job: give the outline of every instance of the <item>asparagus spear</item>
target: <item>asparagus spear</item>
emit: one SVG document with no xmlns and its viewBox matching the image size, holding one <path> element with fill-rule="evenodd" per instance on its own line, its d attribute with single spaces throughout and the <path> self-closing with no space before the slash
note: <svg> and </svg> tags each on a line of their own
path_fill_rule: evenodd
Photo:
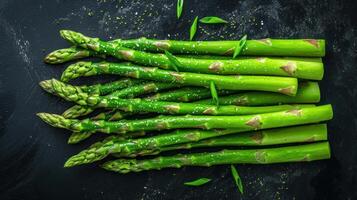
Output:
<svg viewBox="0 0 357 200">
<path fill-rule="evenodd" d="M 189 130 L 178 130 L 182 132 L 171 135 L 177 135 L 175 139 L 169 138 L 168 142 L 164 145 L 192 142 L 213 137 L 252 130 L 273 128 L 314 123 L 328 120 L 332 118 L 332 109 L 330 105 L 326 105 L 312 108 L 307 108 L 291 111 L 287 111 L 263 114 L 234 117 L 208 117 L 210 118 L 216 118 L 211 121 L 205 120 L 201 120 L 201 123 L 194 123 L 200 119 L 190 117 L 189 122 L 192 126 L 184 126 L 187 127 L 214 128 L 225 128 L 228 130 L 209 131 L 203 131 L 193 132 Z M 120 142 L 110 141 L 94 148 L 90 148 L 81 152 L 78 154 L 73 156 L 66 162 L 65 167 L 68 167 L 93 162 L 104 158 L 111 153 L 121 153 L 125 154 Z M 173 120 L 170 124 L 167 118 L 158 118 L 155 129 L 163 128 L 162 122 L 166 123 L 167 128 L 183 128 L 183 121 Z M 57 118 L 51 119 L 53 115 L 39 114 L 40 117 L 48 123 L 52 124 L 56 123 L 56 127 L 65 127 L 66 119 Z M 137 143 L 132 143 L 124 145 L 125 148 L 130 148 L 134 145 L 133 149 L 135 149 Z M 151 125 L 149 121 L 141 121 L 147 126 Z M 106 131 L 109 132 L 110 127 L 106 125 Z M 160 146 L 151 145 L 155 148 Z M 144 148 L 150 149 L 146 145 Z M 101 126 L 98 122 L 96 125 Z M 77 126 L 75 123 L 72 127 Z M 236 130 L 229 130 L 231 128 Z"/>
<path fill-rule="evenodd" d="M 151 82 L 141 85 L 137 85 L 120 90 L 114 92 L 104 97 L 109 98 L 115 97 L 122 98 L 133 98 L 140 95 L 159 91 L 162 90 L 178 87 L 181 85 L 166 83 L 155 82 Z M 79 105 L 75 105 L 68 109 L 63 113 L 63 116 L 67 118 L 74 118 L 87 115 L 91 113 L 95 110 L 96 107 L 91 106 Z M 53 89 L 50 83 L 46 81 L 42 81 L 40 84 L 45 90 L 51 93 L 54 93 L 55 89 Z M 76 91 L 82 91 L 79 87 L 73 86 L 74 87 Z"/>
<path fill-rule="evenodd" d="M 331 105 L 325 105 L 323 106 L 312 107 L 260 114 L 236 116 L 164 116 L 156 118 L 152 118 L 136 120 L 126 120 L 111 122 L 99 120 L 100 121 L 95 121 L 88 119 L 84 120 L 66 119 L 59 115 L 44 113 L 38 113 L 37 115 L 45 122 L 54 127 L 63 128 L 78 132 L 87 131 L 95 131 L 105 133 L 115 133 L 124 134 L 131 131 L 143 131 L 158 130 L 182 128 L 200 128 L 204 129 L 225 128 L 241 128 L 250 130 L 254 130 L 278 127 L 318 122 L 328 120 L 332 118 L 332 110 Z"/>
<path fill-rule="evenodd" d="M 83 62 L 79 62 L 71 65 L 63 72 L 61 79 L 62 81 L 66 82 L 72 79 L 82 76 L 90 76 L 102 74 L 114 74 L 129 77 L 164 82 L 175 83 L 185 85 L 209 87 L 210 82 L 213 81 L 218 89 L 237 90 L 254 90 L 276 92 L 293 96 L 296 94 L 297 86 L 297 79 L 289 77 L 250 76 L 226 76 L 206 74 L 201 74 L 185 72 L 175 72 L 163 70 L 155 68 L 142 67 L 128 64 L 101 62 L 102 63 Z"/>
<path fill-rule="evenodd" d="M 281 94 L 276 93 L 264 92 L 248 92 L 228 95 L 226 96 L 221 96 L 219 99 L 219 105 L 227 105 L 250 106 L 254 106 L 273 105 L 280 104 L 303 103 L 318 103 L 320 100 L 320 93 L 319 86 L 317 82 L 312 82 L 308 81 L 306 82 L 300 82 L 298 88 L 296 95 L 293 97 Z M 201 100 L 193 103 L 206 104 L 215 104 L 210 98 L 206 100 Z"/>
<path fill-rule="evenodd" d="M 117 46 L 122 46 L 128 48 L 141 50 L 145 51 L 162 52 L 163 50 L 167 50 L 173 53 L 188 54 L 205 54 L 228 55 L 232 55 L 239 41 L 185 41 L 163 40 L 154 40 L 143 38 L 127 40 L 117 40 L 113 43 Z M 268 39 L 252 40 L 247 40 L 245 47 L 241 50 L 241 55 L 265 56 L 269 55 L 274 56 L 295 56 L 318 57 L 323 57 L 325 54 L 325 40 L 307 39 L 274 39 L 266 38 Z M 61 36 L 72 43 L 77 44 L 85 48 L 96 50 L 99 40 L 98 38 L 91 38 L 83 36 L 82 34 L 67 30 L 61 30 L 60 32 Z"/>
<path fill-rule="evenodd" d="M 221 147 L 228 146 L 226 147 L 241 146 L 261 146 L 307 142 L 313 142 L 327 140 L 327 129 L 326 124 L 314 124 L 312 125 L 298 126 L 292 127 L 272 129 L 243 133 L 239 133 L 235 130 L 207 131 L 193 130 L 189 138 L 193 135 L 196 141 L 178 139 L 187 137 L 187 134 L 173 133 L 159 135 L 147 138 L 144 138 L 131 141 L 122 142 L 118 147 L 125 149 L 111 155 L 117 157 L 131 157 L 147 155 L 155 155 L 161 152 L 184 149 L 208 147 Z M 125 148 L 125 143 L 129 143 L 130 148 Z"/>
<path fill-rule="evenodd" d="M 84 48 L 90 49 L 102 54 L 108 54 L 122 60 L 126 60 L 140 64 L 163 68 L 166 69 L 173 69 L 177 67 L 179 71 L 183 71 L 203 73 L 226 74 L 270 75 L 283 76 L 289 76 L 306 79 L 321 80 L 323 76 L 323 66 L 322 62 L 313 62 L 297 60 L 290 60 L 275 58 L 247 58 L 232 60 L 210 60 L 183 58 L 177 58 L 181 66 L 176 66 L 163 54 L 155 54 L 129 49 L 117 44 L 101 41 L 96 38 L 90 38 L 76 32 L 63 30 L 61 33 L 62 37 L 76 45 L 80 46 Z"/>
<path fill-rule="evenodd" d="M 69 47 L 71 48 L 67 48 L 56 50 L 47 55 L 45 59 L 45 62 L 51 64 L 57 64 L 82 58 L 85 58 L 90 56 L 94 56 L 105 57 L 105 55 L 99 54 L 96 52 L 92 50 L 79 47 Z M 184 58 L 202 59 L 217 60 L 223 60 L 240 59 L 251 58 L 253 57 L 240 56 L 236 58 L 232 58 L 232 56 L 228 56 L 200 55 L 190 55 L 180 54 L 175 57 Z M 278 59 L 294 60 L 298 60 L 312 62 L 317 62 L 321 63 L 323 59 L 319 58 L 315 58 L 307 57 L 302 58 L 298 57 L 281 57 Z M 112 40 L 114 41 L 109 41 L 114 43 L 119 42 L 120 44 L 120 40 L 116 41 L 117 40 Z"/>
<path fill-rule="evenodd" d="M 270 112 L 296 108 L 296 107 L 288 105 L 257 107 L 245 107 L 229 105 L 222 106 L 218 108 L 213 105 L 189 103 L 181 103 L 157 101 L 148 101 L 140 99 L 122 99 L 112 96 L 108 97 L 95 95 L 91 95 L 84 93 L 76 87 L 63 83 L 54 79 L 44 81 L 43 85 L 47 85 L 46 90 L 67 100 L 75 102 L 81 105 L 90 106 L 98 108 L 111 108 L 118 109 L 129 112 L 149 112 L 167 114 L 184 114 L 207 115 L 241 115 L 259 113 Z M 303 105 L 298 107 L 304 107 Z"/>
<path fill-rule="evenodd" d="M 223 150 L 218 152 L 208 153 L 204 153 L 180 154 L 172 156 L 163 156 L 151 159 L 144 160 L 128 159 L 120 159 L 103 163 L 102 167 L 107 170 L 121 173 L 138 172 L 148 170 L 159 170 L 163 168 L 179 168 L 185 166 L 200 166 L 209 167 L 214 165 L 231 164 L 266 164 L 292 162 L 303 162 L 326 159 L 330 159 L 330 150 L 328 142 L 320 142 L 318 143 L 285 147 L 260 149 L 238 150 Z"/>
</svg>

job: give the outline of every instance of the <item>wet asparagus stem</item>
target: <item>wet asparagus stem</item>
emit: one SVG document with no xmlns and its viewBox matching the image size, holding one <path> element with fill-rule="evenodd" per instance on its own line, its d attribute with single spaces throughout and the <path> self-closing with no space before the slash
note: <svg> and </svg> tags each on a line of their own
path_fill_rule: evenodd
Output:
<svg viewBox="0 0 357 200">
<path fill-rule="evenodd" d="M 133 131 L 141 131 L 160 130 L 182 128 L 200 128 L 204 129 L 225 128 L 246 128 L 250 130 L 254 130 L 302 124 L 318 122 L 328 120 L 332 118 L 332 109 L 330 105 L 325 105 L 323 106 L 312 107 L 297 109 L 287 110 L 276 112 L 249 115 L 235 116 L 204 116 L 200 115 L 196 116 L 163 116 L 155 118 L 151 118 L 136 120 L 125 120 L 110 122 L 101 120 L 95 121 L 88 119 L 82 120 L 70 119 L 66 119 L 59 115 L 44 113 L 38 113 L 38 116 L 45 122 L 54 127 L 63 128 L 78 132 L 89 131 L 95 131 L 105 133 L 115 133 L 124 134 Z"/>
<path fill-rule="evenodd" d="M 155 68 L 138 66 L 131 64 L 113 63 L 103 62 L 99 63 L 85 62 L 78 62 L 78 63 L 70 65 L 62 74 L 61 80 L 65 82 L 83 76 L 92 76 L 102 74 L 112 74 L 139 79 L 143 79 L 162 82 L 166 82 L 192 86 L 198 86 L 209 87 L 210 82 L 214 82 L 218 89 L 235 90 L 252 90 L 276 92 L 292 96 L 296 94 L 298 82 L 296 78 L 286 77 L 258 76 L 226 76 L 206 74 L 201 74 L 185 72 L 174 72 Z"/>
<path fill-rule="evenodd" d="M 165 168 L 179 168 L 185 166 L 200 166 L 209 167 L 214 165 L 233 164 L 266 164 L 292 162 L 305 162 L 317 160 L 328 159 L 330 158 L 330 148 L 328 142 L 321 142 L 302 145 L 274 148 L 241 150 L 223 150 L 218 152 L 208 153 L 179 154 L 172 156 L 161 156 L 156 158 L 144 160 L 128 159 L 120 159 L 103 163 L 102 167 L 107 170 L 121 173 L 138 172 L 148 170 L 159 170 Z"/>
<path fill-rule="evenodd" d="M 145 51 L 161 52 L 167 50 L 173 53 L 186 54 L 197 54 L 232 55 L 239 41 L 185 41 L 163 40 L 154 40 L 143 38 L 138 39 L 124 40 L 117 39 L 109 42 L 118 46 Z M 254 40 L 247 40 L 245 48 L 242 49 L 241 55 L 259 56 L 263 55 L 282 56 L 323 57 L 325 54 L 325 40 L 303 39 L 268 39 Z M 96 38 L 91 38 L 83 36 L 82 34 L 67 30 L 61 30 L 60 32 L 61 36 L 73 43 L 77 44 L 88 45 L 86 47 L 97 43 L 100 39 Z M 87 48 L 92 50 L 92 48 Z"/>
<path fill-rule="evenodd" d="M 220 96 L 219 101 L 219 105 L 227 105 L 250 106 L 255 106 L 272 105 L 283 104 L 306 103 L 318 103 L 320 100 L 320 90 L 317 82 L 306 81 L 308 82 L 300 82 L 298 88 L 297 94 L 293 97 L 281 94 L 268 92 L 248 92 L 233 94 L 225 96 Z M 210 98 L 205 100 L 200 100 L 193 103 L 206 104 L 214 104 Z"/>
<path fill-rule="evenodd" d="M 124 88 L 132 86 L 145 82 L 145 81 L 140 80 L 136 79 L 124 78 L 119 80 L 107 83 L 102 84 L 98 84 L 87 86 L 86 85 L 78 86 L 83 92 L 90 93 L 96 93 L 100 95 L 105 95 L 113 92 L 117 90 L 124 89 Z"/>
<path fill-rule="evenodd" d="M 289 105 L 268 106 L 262 107 L 245 107 L 229 105 L 221 106 L 218 108 L 213 105 L 204 104 L 186 103 L 167 102 L 159 101 L 148 101 L 140 99 L 122 99 L 115 96 L 110 96 L 108 97 L 84 93 L 76 87 L 61 82 L 54 79 L 42 81 L 41 85 L 46 85 L 45 90 L 49 92 L 57 95 L 69 101 L 72 101 L 78 104 L 100 108 L 106 108 L 119 109 L 128 112 L 148 112 L 166 114 L 184 114 L 207 115 L 242 115 L 260 113 L 271 112 L 296 108 L 305 107 L 305 105 L 301 105 L 297 107 Z"/>
<path fill-rule="evenodd" d="M 211 97 L 211 93 L 209 89 L 201 87 L 186 87 L 178 89 L 177 89 L 160 93 L 157 93 L 153 95 L 145 97 L 145 99 L 157 101 L 161 101 L 182 102 L 189 102 L 209 98 Z M 218 94 L 224 96 L 224 95 L 237 93 L 237 91 L 227 90 L 218 90 Z"/>
<path fill-rule="evenodd" d="M 165 134 L 154 136 L 152 137 L 126 141 L 121 143 L 119 148 L 124 148 L 118 153 L 111 154 L 116 157 L 132 157 L 148 155 L 155 155 L 167 151 L 207 147 L 218 147 L 253 146 L 261 146 L 283 144 L 293 143 L 312 142 L 327 140 L 327 129 L 326 124 L 313 124 L 315 125 L 296 126 L 292 127 L 272 129 L 236 134 L 234 130 L 209 131 L 193 130 L 191 136 L 195 136 L 197 141 L 193 141 L 178 139 L 180 137 L 187 137 L 187 135 L 174 132 L 174 133 Z M 130 148 L 125 148 L 126 146 L 130 146 Z"/>
<path fill-rule="evenodd" d="M 56 50 L 47 55 L 45 59 L 45 62 L 51 64 L 57 64 L 75 60 L 92 56 L 106 57 L 106 55 L 101 55 L 103 54 L 98 55 L 98 53 L 94 51 L 89 49 L 85 49 L 81 47 L 77 47 L 73 47 Z M 194 55 L 196 54 L 190 55 L 180 54 L 175 57 L 184 58 L 200 59 L 217 60 L 223 60 L 238 59 L 253 58 L 251 57 L 241 56 L 234 58 L 231 57 L 233 56 L 204 55 Z M 322 62 L 321 58 L 314 58 L 306 57 L 302 58 L 296 57 L 281 57 L 278 59 L 293 60 L 298 60 L 312 62 L 317 62 L 321 63 Z M 115 40 L 113 41 L 109 41 L 114 43 L 118 42 Z M 121 40 L 118 40 L 119 44 Z"/>
<path fill-rule="evenodd" d="M 115 43 L 101 41 L 97 38 L 90 38 L 75 32 L 66 30 L 62 30 L 61 35 L 63 38 L 78 46 L 95 51 L 102 54 L 108 54 L 122 60 L 125 60 L 140 64 L 167 69 L 173 69 L 177 67 L 179 71 L 214 74 L 227 74 L 236 75 L 234 74 L 259 75 L 288 76 L 306 79 L 317 80 L 321 80 L 323 76 L 323 66 L 322 62 L 313 62 L 298 60 L 290 60 L 275 58 L 247 58 L 231 60 L 215 60 L 201 59 L 181 58 L 177 58 L 180 64 L 182 65 L 176 66 L 163 54 L 155 54 L 129 49 Z"/>
</svg>

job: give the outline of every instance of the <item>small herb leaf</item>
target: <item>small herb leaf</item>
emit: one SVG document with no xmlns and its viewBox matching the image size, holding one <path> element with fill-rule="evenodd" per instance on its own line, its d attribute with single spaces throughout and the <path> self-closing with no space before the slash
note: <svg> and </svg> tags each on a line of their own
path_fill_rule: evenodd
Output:
<svg viewBox="0 0 357 200">
<path fill-rule="evenodd" d="M 191 26 L 190 31 L 190 39 L 191 41 L 194 37 L 196 33 L 197 29 L 197 25 L 198 17 L 196 16 Z"/>
<path fill-rule="evenodd" d="M 210 88 L 212 99 L 214 103 L 214 105 L 215 103 L 218 108 L 219 106 L 219 101 L 217 92 L 215 84 L 212 80 L 210 83 Z"/>
<path fill-rule="evenodd" d="M 184 185 L 191 186 L 200 186 L 205 184 L 211 181 L 211 179 L 205 178 L 201 178 L 190 182 L 185 182 Z"/>
<path fill-rule="evenodd" d="M 231 165 L 231 172 L 237 187 L 238 187 L 238 189 L 242 195 L 244 193 L 243 189 L 243 185 L 240 177 L 235 167 L 233 166 L 235 165 Z"/>
<path fill-rule="evenodd" d="M 165 54 L 168 59 L 171 63 L 172 65 L 172 67 L 175 71 L 179 72 L 178 67 L 182 66 L 181 65 L 181 64 L 177 58 L 168 51 L 165 50 Z"/>
<path fill-rule="evenodd" d="M 237 46 L 236 47 L 234 52 L 233 57 L 234 58 L 240 54 L 241 50 L 245 47 L 247 38 L 247 35 L 244 35 L 239 41 Z"/>
<path fill-rule="evenodd" d="M 214 16 L 209 16 L 202 18 L 199 20 L 201 23 L 210 24 L 215 24 L 228 23 L 227 21 L 218 17 Z"/>
<path fill-rule="evenodd" d="M 177 19 L 179 19 L 182 13 L 184 0 L 177 0 Z"/>
</svg>

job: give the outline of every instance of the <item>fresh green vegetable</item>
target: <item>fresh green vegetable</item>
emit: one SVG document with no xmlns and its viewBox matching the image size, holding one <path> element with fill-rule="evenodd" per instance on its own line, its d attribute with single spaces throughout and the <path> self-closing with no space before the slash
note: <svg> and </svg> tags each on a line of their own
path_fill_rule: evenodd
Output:
<svg viewBox="0 0 357 200">
<path fill-rule="evenodd" d="M 190 31 L 190 38 L 191 42 L 194 37 L 196 33 L 197 29 L 197 25 L 198 17 L 196 16 L 191 26 Z"/>
<path fill-rule="evenodd" d="M 191 186 L 200 186 L 205 184 L 211 181 L 211 179 L 205 178 L 199 178 L 199 179 L 189 182 L 185 182 L 184 185 Z"/>
<path fill-rule="evenodd" d="M 178 53 L 181 54 L 202 54 L 229 55 L 233 55 L 237 45 L 237 41 L 186 41 L 164 40 L 155 40 L 144 38 L 138 38 L 140 39 L 122 40 L 116 40 L 116 42 L 111 42 L 112 45 L 121 46 L 132 49 L 147 51 L 160 52 L 167 50 L 174 54 Z M 323 57 L 325 54 L 325 40 L 309 39 L 275 39 L 265 38 L 267 39 L 247 40 L 246 47 L 242 50 L 241 55 L 260 56 L 292 56 L 315 57 Z M 93 39 L 83 36 L 82 34 L 67 30 L 61 30 L 60 32 L 62 37 L 74 44 L 81 46 L 81 47 L 91 49 L 97 51 L 104 47 L 99 47 L 98 43 L 98 39 Z M 102 53 L 106 54 L 104 51 Z"/>
<path fill-rule="evenodd" d="M 177 0 L 177 19 L 179 19 L 182 13 L 183 8 L 184 0 Z"/>
<path fill-rule="evenodd" d="M 156 158 L 140 160 L 132 159 L 120 159 L 103 163 L 102 167 L 107 170 L 122 173 L 137 172 L 149 170 L 157 170 L 165 168 L 179 168 L 185 166 L 196 166 L 209 167 L 214 165 L 233 164 L 239 164 L 243 163 L 250 164 L 266 164 L 292 162 L 303 162 L 326 159 L 330 159 L 330 150 L 328 142 L 316 143 L 285 147 L 258 149 L 234 150 L 223 150 L 218 152 L 206 153 L 179 154 L 172 156 L 161 156 Z"/>
<path fill-rule="evenodd" d="M 181 65 L 181 64 L 176 57 L 171 54 L 170 52 L 166 51 L 165 50 L 165 54 L 169 60 L 172 64 L 172 66 L 176 72 L 179 72 L 178 67 L 182 66 Z"/>
<path fill-rule="evenodd" d="M 211 81 L 210 84 L 210 89 L 212 97 L 212 101 L 214 102 L 218 109 L 219 105 L 219 101 L 218 94 L 216 88 L 216 87 L 213 81 Z"/>
<path fill-rule="evenodd" d="M 164 134 L 141 140 L 129 141 L 128 142 L 133 142 L 139 146 L 137 147 L 132 147 L 130 152 L 118 151 L 121 153 L 114 153 L 113 156 L 118 157 L 131 157 L 149 155 L 155 155 L 167 151 L 187 149 L 197 148 L 220 147 L 264 146 L 271 145 L 279 145 L 293 143 L 301 143 L 321 141 L 327 140 L 327 129 L 326 124 L 314 124 L 312 125 L 298 126 L 264 130 L 244 133 L 239 133 L 244 130 L 218 130 L 210 131 L 192 130 L 183 135 L 179 132 L 175 132 L 168 134 Z M 196 139 L 193 141 L 183 140 L 179 138 L 184 138 L 189 136 Z M 126 144 L 120 144 L 125 148 Z M 171 145 L 173 140 L 175 144 Z"/>
<path fill-rule="evenodd" d="M 231 75 L 244 74 L 284 76 L 289 76 L 306 79 L 317 80 L 321 80 L 323 76 L 323 63 L 297 60 L 290 60 L 275 58 L 249 58 L 233 60 L 213 60 L 201 59 L 179 58 L 176 59 L 182 64 L 177 67 L 180 72 L 183 71 L 213 74 L 229 74 Z M 125 48 L 122 46 L 108 42 L 104 42 L 94 38 L 90 38 L 78 33 L 67 31 L 63 31 L 62 35 L 70 41 L 85 48 L 91 49 L 100 53 L 111 55 L 119 59 L 134 62 L 140 64 L 163 68 L 166 69 L 172 69 L 173 65 L 167 57 L 161 54 L 154 54 Z M 93 73 L 91 72 L 87 72 L 88 75 Z"/>
<path fill-rule="evenodd" d="M 235 167 L 233 167 L 235 166 L 231 164 L 231 172 L 234 179 L 236 185 L 241 194 L 245 193 L 244 192 L 243 189 L 243 185 L 240 177 Z"/>
<path fill-rule="evenodd" d="M 220 105 L 228 105 L 251 106 L 273 105 L 282 104 L 306 103 L 318 103 L 320 100 L 320 91 L 319 86 L 317 82 L 300 82 L 298 87 L 299 89 L 294 97 L 276 93 L 266 92 L 248 92 L 233 94 L 226 96 L 220 96 L 219 101 Z M 211 98 L 206 100 L 200 100 L 193 103 L 206 104 L 210 104 L 215 105 Z"/>
<path fill-rule="evenodd" d="M 243 48 L 245 48 L 246 43 L 247 39 L 247 35 L 245 35 L 239 40 L 238 44 L 235 49 L 233 54 L 233 58 L 236 58 L 241 52 Z"/>
<path fill-rule="evenodd" d="M 277 112 L 259 114 L 236 116 L 165 116 L 157 118 L 152 118 L 136 120 L 126 120 L 111 122 L 99 120 L 95 121 L 87 119 L 86 120 L 66 119 L 59 115 L 44 113 L 38 113 L 38 116 L 45 122 L 54 127 L 63 128 L 78 132 L 89 131 L 96 131 L 106 133 L 117 133 L 124 134 L 131 131 L 141 131 L 160 130 L 182 128 L 200 128 L 204 129 L 227 128 L 238 128 L 253 130 L 263 129 L 302 124 L 313 123 L 329 120 L 332 118 L 332 109 L 330 105 L 325 105 L 323 106 L 311 107 L 298 109 L 288 110 Z"/>
<path fill-rule="evenodd" d="M 215 24 L 228 23 L 227 21 L 218 17 L 214 16 L 206 16 L 208 17 L 204 17 L 199 20 L 201 23 L 210 24 Z"/>
<path fill-rule="evenodd" d="M 174 72 L 148 67 L 140 67 L 140 66 L 117 63 L 100 62 L 102 63 L 83 62 L 80 62 L 70 65 L 63 73 L 60 79 L 65 82 L 81 76 L 91 76 L 103 74 L 112 74 L 141 79 L 173 83 L 184 85 L 209 87 L 210 82 L 213 81 L 218 89 L 237 90 L 254 90 L 276 92 L 292 96 L 296 94 L 298 84 L 297 79 L 289 77 L 252 76 L 226 76 L 207 74 L 203 74 L 184 72 Z"/>
</svg>

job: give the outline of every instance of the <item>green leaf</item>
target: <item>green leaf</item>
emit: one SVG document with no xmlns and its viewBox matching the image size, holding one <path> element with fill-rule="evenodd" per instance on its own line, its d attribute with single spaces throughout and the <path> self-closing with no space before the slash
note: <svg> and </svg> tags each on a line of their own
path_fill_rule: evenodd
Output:
<svg viewBox="0 0 357 200">
<path fill-rule="evenodd" d="M 182 13 L 184 0 L 177 0 L 177 19 L 179 19 Z"/>
<path fill-rule="evenodd" d="M 231 172 L 237 187 L 238 187 L 238 189 L 242 195 L 244 193 L 243 188 L 242 182 L 240 177 L 235 167 L 233 166 L 235 165 L 231 165 Z"/>
<path fill-rule="evenodd" d="M 244 35 L 239 41 L 237 47 L 236 47 L 234 52 L 233 57 L 234 58 L 240 54 L 241 50 L 245 47 L 247 38 L 247 35 Z"/>
<path fill-rule="evenodd" d="M 210 24 L 217 24 L 228 23 L 227 21 L 218 17 L 214 16 L 209 16 L 202 18 L 199 20 L 201 23 Z"/>
<path fill-rule="evenodd" d="M 190 40 L 192 40 L 196 33 L 197 29 L 197 25 L 198 17 L 196 16 L 191 26 L 190 31 Z"/>
<path fill-rule="evenodd" d="M 181 65 L 181 64 L 177 58 L 169 52 L 170 51 L 165 50 L 165 54 L 167 58 L 168 58 L 171 63 L 174 70 L 178 72 L 179 72 L 178 67 L 182 66 Z"/>
<path fill-rule="evenodd" d="M 212 80 L 210 83 L 210 88 L 211 94 L 214 104 L 216 104 L 217 107 L 219 107 L 219 101 L 217 92 L 215 84 Z"/>
<path fill-rule="evenodd" d="M 184 185 L 191 186 L 200 186 L 205 184 L 211 181 L 211 179 L 205 178 L 201 178 L 190 182 L 185 182 Z"/>
</svg>

